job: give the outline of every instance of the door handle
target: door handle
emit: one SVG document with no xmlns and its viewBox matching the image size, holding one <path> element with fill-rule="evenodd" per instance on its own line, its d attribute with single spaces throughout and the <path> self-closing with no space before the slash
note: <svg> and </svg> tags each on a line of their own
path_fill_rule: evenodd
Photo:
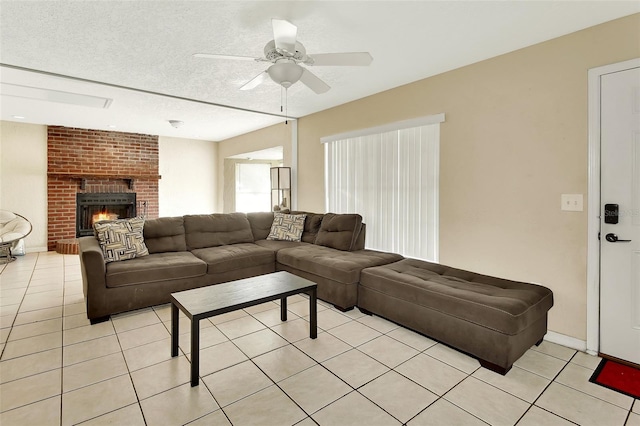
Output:
<svg viewBox="0 0 640 426">
<path fill-rule="evenodd" d="M 605 237 L 607 241 L 614 243 L 617 242 L 630 242 L 633 240 L 625 240 L 619 239 L 617 235 L 613 233 L 608 233 Z"/>
</svg>

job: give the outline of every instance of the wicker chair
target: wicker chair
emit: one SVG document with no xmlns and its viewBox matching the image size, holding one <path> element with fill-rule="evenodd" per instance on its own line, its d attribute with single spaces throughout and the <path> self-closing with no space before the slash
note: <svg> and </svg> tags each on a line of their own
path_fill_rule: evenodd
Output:
<svg viewBox="0 0 640 426">
<path fill-rule="evenodd" d="M 0 263 L 7 263 L 17 259 L 12 254 L 12 250 L 15 249 L 22 239 L 28 235 L 32 230 L 32 225 L 26 218 L 18 214 L 5 210 L 0 210 Z"/>
</svg>

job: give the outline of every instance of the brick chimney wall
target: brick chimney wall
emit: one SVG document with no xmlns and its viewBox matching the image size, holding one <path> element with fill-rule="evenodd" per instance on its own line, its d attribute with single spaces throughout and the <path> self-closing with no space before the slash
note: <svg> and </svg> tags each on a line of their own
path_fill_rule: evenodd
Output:
<svg viewBox="0 0 640 426">
<path fill-rule="evenodd" d="M 139 207 L 145 201 L 147 218 L 158 218 L 158 154 L 158 136 L 107 131 L 92 130 L 54 126 L 48 126 L 48 250 L 56 250 L 56 241 L 75 238 L 76 210 L 76 193 L 81 192 L 136 192 L 139 215 L 146 213 Z M 132 189 L 128 186 L 132 181 Z M 81 188 L 83 181 L 85 186 Z"/>
</svg>

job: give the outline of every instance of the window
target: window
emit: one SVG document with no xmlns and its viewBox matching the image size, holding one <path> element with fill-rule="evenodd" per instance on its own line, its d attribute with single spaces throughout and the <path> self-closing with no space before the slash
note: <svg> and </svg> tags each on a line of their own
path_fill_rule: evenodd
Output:
<svg viewBox="0 0 640 426">
<path fill-rule="evenodd" d="M 361 131 L 327 137 L 321 140 L 325 145 L 325 181 L 327 211 L 338 213 L 360 213 L 366 225 L 366 248 L 399 253 L 405 256 L 434 261 L 438 261 L 438 187 L 439 165 L 439 123 L 444 121 L 444 113 L 439 115 L 401 122 Z"/>
<path fill-rule="evenodd" d="M 270 200 L 270 170 L 271 164 L 267 163 L 236 163 L 236 177 L 235 212 L 252 212 L 271 211 Z"/>
</svg>

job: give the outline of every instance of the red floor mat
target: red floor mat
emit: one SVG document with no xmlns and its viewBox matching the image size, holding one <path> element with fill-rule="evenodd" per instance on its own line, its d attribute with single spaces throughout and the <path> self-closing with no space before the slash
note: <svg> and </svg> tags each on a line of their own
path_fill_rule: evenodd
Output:
<svg viewBox="0 0 640 426">
<path fill-rule="evenodd" d="M 621 364 L 607 359 L 603 359 L 590 378 L 590 382 L 592 382 L 635 398 L 640 398 L 640 369 Z"/>
</svg>

